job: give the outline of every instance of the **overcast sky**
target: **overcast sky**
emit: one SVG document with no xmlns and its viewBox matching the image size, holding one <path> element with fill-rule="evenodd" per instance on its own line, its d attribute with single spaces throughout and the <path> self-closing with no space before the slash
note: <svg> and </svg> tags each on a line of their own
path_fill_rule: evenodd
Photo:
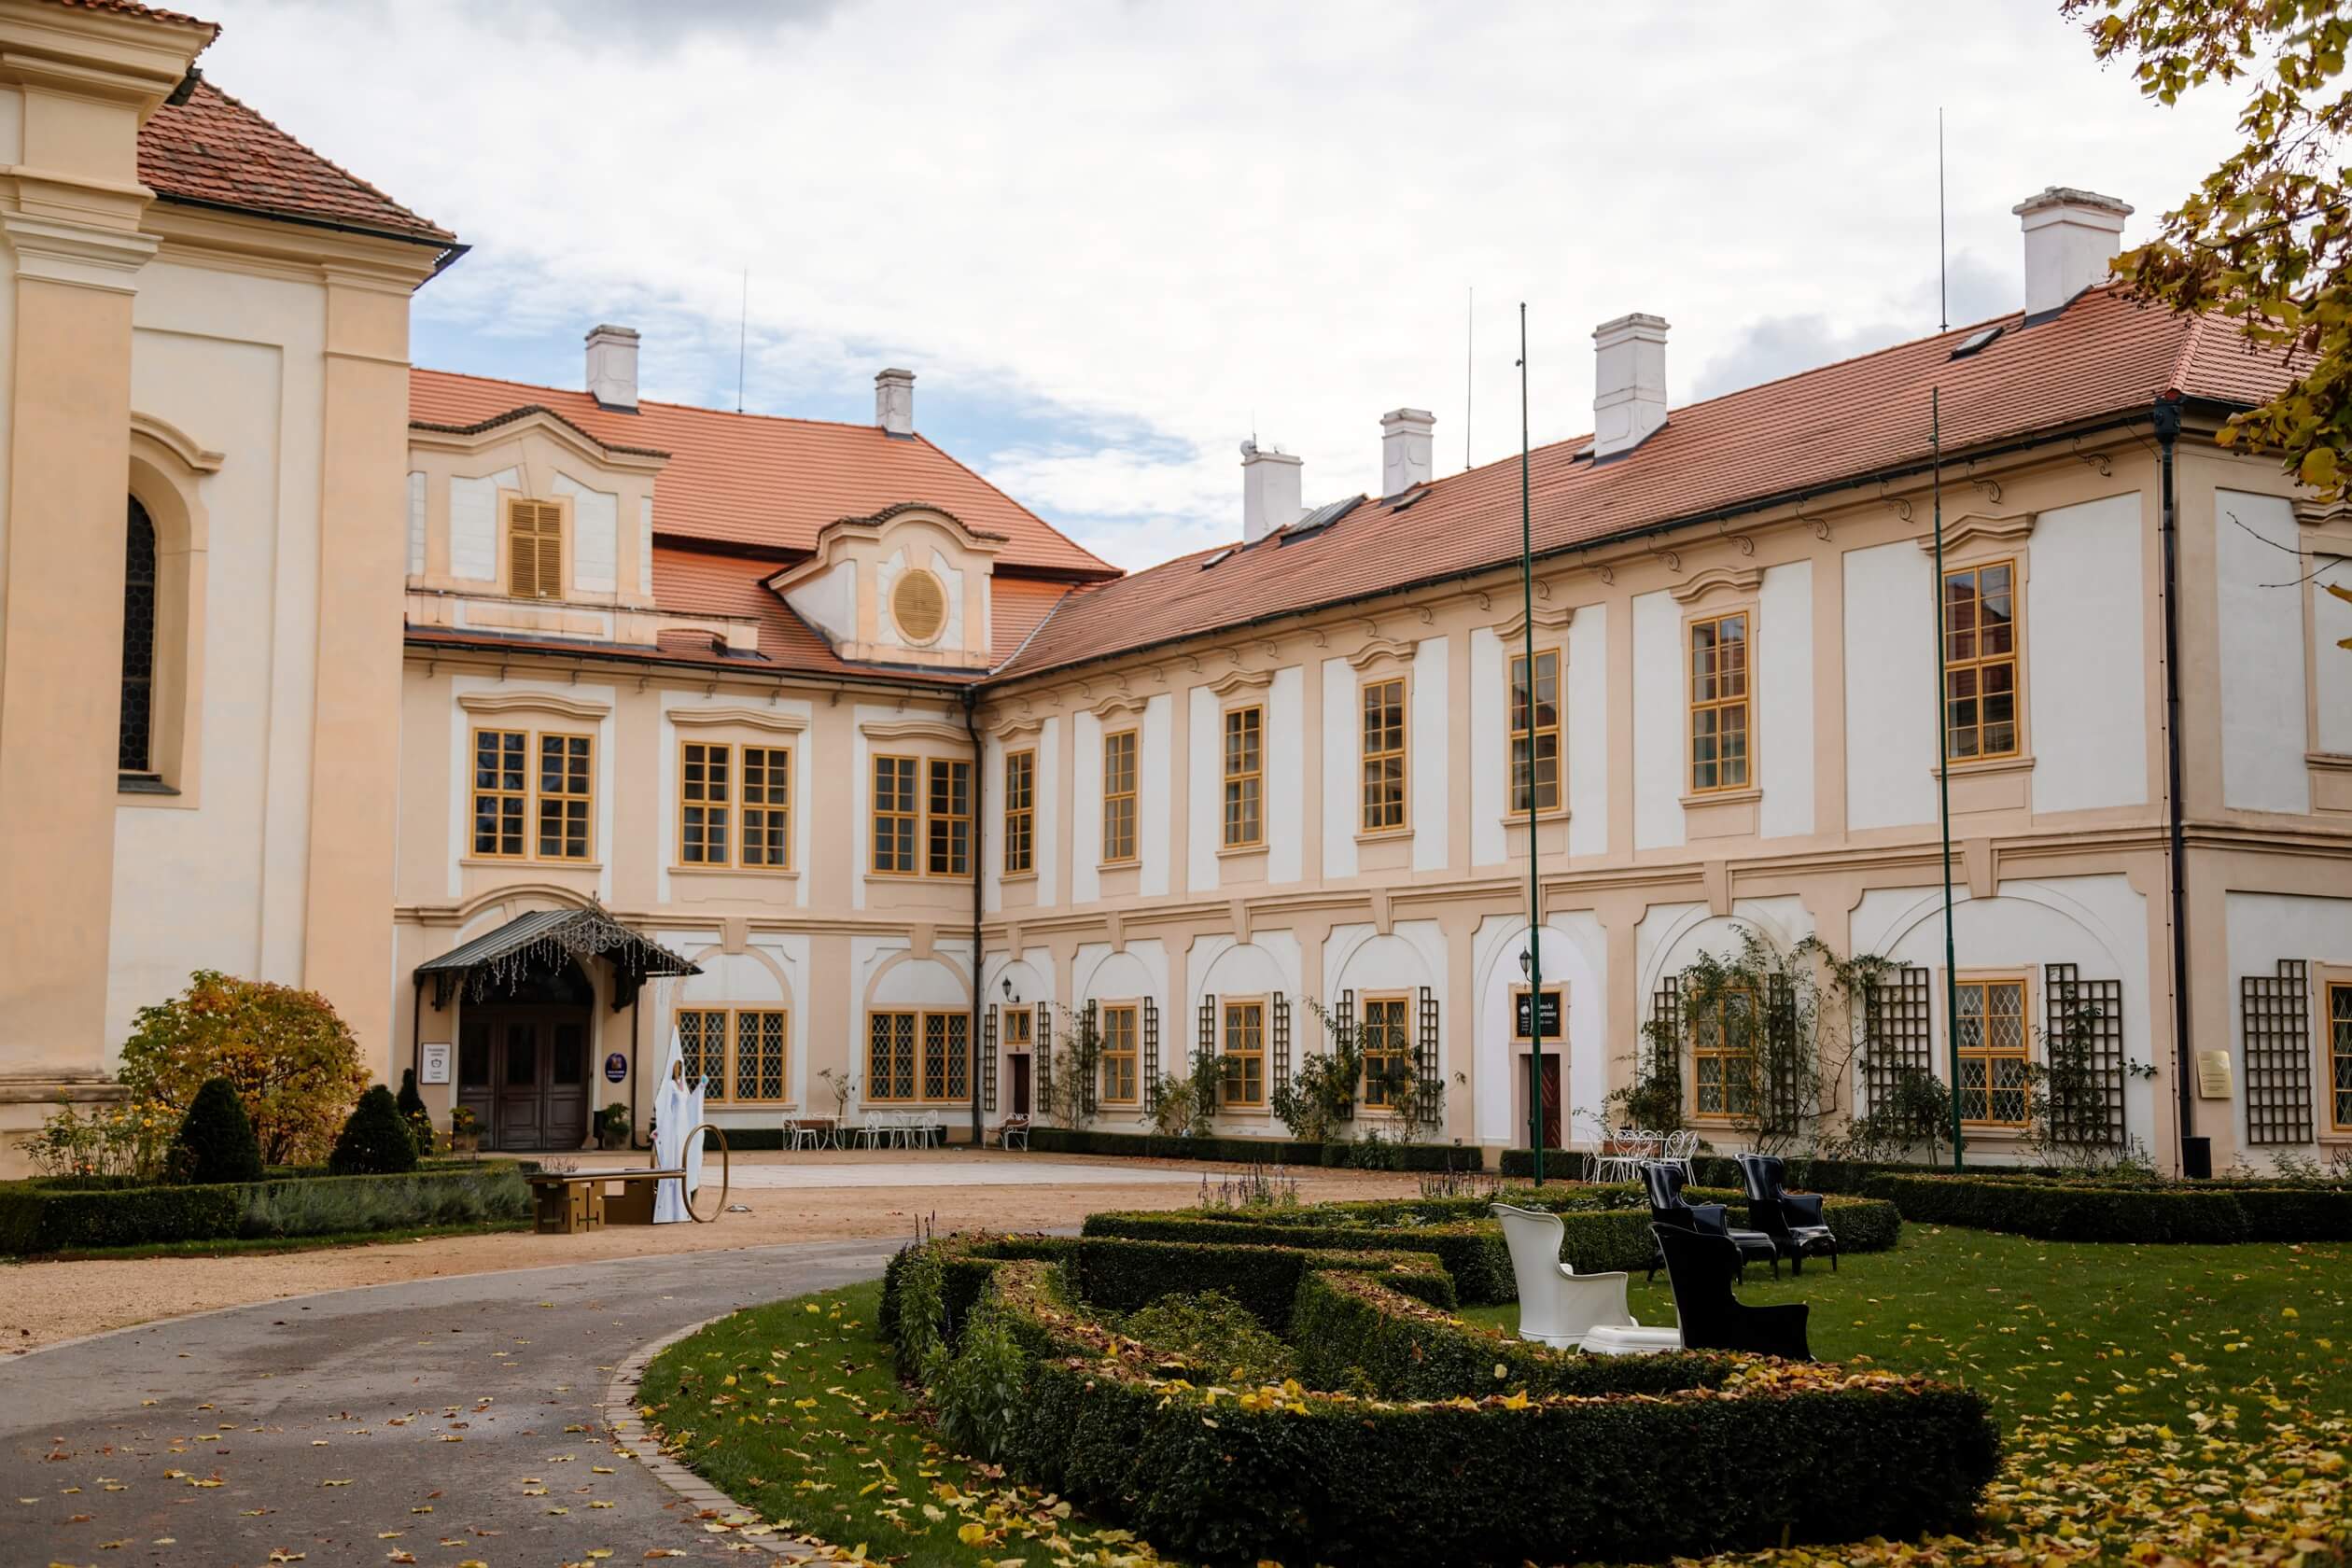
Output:
<svg viewBox="0 0 2352 1568">
<path fill-rule="evenodd" d="M 431 366 L 578 386 L 584 329 L 607 319 L 641 329 L 646 396 L 733 407 L 740 301 L 749 272 L 748 409 L 869 421 L 875 369 L 916 370 L 917 427 L 1105 556 L 1131 567 L 1239 533 L 1238 444 L 1246 435 L 1304 456 L 1309 504 L 1378 487 L 1378 414 L 1403 404 L 1435 411 L 1441 472 L 1518 450 L 1517 302 L 1529 303 L 1533 440 L 1589 431 L 1593 325 L 1634 309 L 1668 317 L 1670 395 L 1676 405 L 1936 329 L 1936 107 L 1947 110 L 1951 320 L 2010 310 L 2023 297 L 2014 203 L 2050 183 L 2106 190 L 2136 205 L 2127 244 L 2184 195 L 2226 146 L 2234 102 L 2211 91 L 2172 110 L 2150 105 L 2045 3 L 1758 6 L 1031 3 L 836 0 L 188 0 L 227 30 L 203 62 L 210 79 L 475 247 L 417 297 L 413 357 Z"/>
</svg>

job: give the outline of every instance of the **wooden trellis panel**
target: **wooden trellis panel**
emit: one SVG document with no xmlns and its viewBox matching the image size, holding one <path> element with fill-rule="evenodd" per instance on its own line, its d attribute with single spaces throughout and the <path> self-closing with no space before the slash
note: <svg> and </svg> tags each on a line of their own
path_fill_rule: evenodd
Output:
<svg viewBox="0 0 2352 1568">
<path fill-rule="evenodd" d="M 1802 1065 L 1798 1059 L 1797 1008 L 1793 984 L 1785 974 L 1769 974 L 1762 1044 L 1766 1070 L 1760 1076 L 1759 1127 L 1764 1132 L 1775 1135 L 1794 1135 L 1799 1121 Z"/>
<path fill-rule="evenodd" d="M 1439 1004 L 1433 988 L 1421 986 L 1418 995 L 1418 1029 L 1415 1059 L 1416 1075 L 1424 1095 L 1435 1092 L 1442 1078 L 1439 1063 Z"/>
<path fill-rule="evenodd" d="M 993 1113 L 998 1108 L 998 1090 L 999 1008 L 993 1006 L 984 1009 L 982 1044 L 982 1085 L 984 1112 Z"/>
<path fill-rule="evenodd" d="M 2275 975 L 2247 975 L 2240 978 L 2248 1143 L 2256 1145 L 2300 1145 L 2315 1139 L 2312 1051 L 2310 1035 L 2311 994 L 2305 960 L 2279 960 Z"/>
<path fill-rule="evenodd" d="M 1645 1037 L 1638 1051 L 1635 1078 L 1646 1088 L 1661 1078 L 1668 1080 L 1680 1104 L 1680 1065 L 1683 1035 L 1679 975 L 1670 974 L 1662 978 L 1653 995 L 1651 1015 L 1653 1022 L 1662 1027 L 1668 1038 L 1676 1043 L 1672 1050 L 1661 1053 L 1654 1049 Z M 1531 1029 L 1540 1029 L 1540 1000 L 1532 1003 Z"/>
<path fill-rule="evenodd" d="M 1342 1039 L 1351 1043 L 1358 1043 L 1355 1024 L 1355 994 L 1352 988 L 1341 991 L 1333 1015 Z M 1353 1120 L 1355 1107 L 1354 1097 L 1351 1092 L 1341 1108 L 1340 1114 L 1343 1120 Z"/>
<path fill-rule="evenodd" d="M 1274 1056 L 1272 1081 L 1274 1090 L 1278 1093 L 1287 1088 L 1291 1081 L 1292 1051 L 1292 1014 L 1287 994 L 1278 993 L 1272 999 L 1272 1042 Z"/>
<path fill-rule="evenodd" d="M 2052 1081 L 2051 1118 L 2059 1127 L 2072 1130 L 2077 1141 L 2109 1146 L 2121 1145 L 2125 1136 L 2124 1058 L 2121 979 L 2083 980 L 2074 963 L 2045 965 L 2045 1042 L 2079 1030 L 2087 1036 L 2089 1082 L 2079 1087 Z"/>
<path fill-rule="evenodd" d="M 1159 1102 L 1160 1055 L 1159 1010 L 1154 999 L 1147 997 L 1141 1001 L 1141 1046 L 1143 1087 L 1142 1099 L 1144 1111 L 1148 1114 L 1155 1111 Z"/>
<path fill-rule="evenodd" d="M 1052 1016 L 1050 1004 L 1042 1001 L 1036 1006 L 1034 1031 L 1034 1054 L 1039 1110 L 1049 1115 L 1052 1112 L 1053 1057 Z"/>
<path fill-rule="evenodd" d="M 1864 1113 L 1886 1103 L 1908 1071 L 1933 1074 L 1932 974 L 1925 967 L 1904 967 L 1870 987 L 1865 1003 L 1866 1036 L 1861 1085 L 1867 1099 Z"/>
</svg>

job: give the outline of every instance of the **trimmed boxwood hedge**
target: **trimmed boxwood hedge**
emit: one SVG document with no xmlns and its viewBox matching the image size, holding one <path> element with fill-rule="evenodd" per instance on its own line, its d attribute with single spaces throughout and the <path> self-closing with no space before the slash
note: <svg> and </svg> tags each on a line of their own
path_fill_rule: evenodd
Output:
<svg viewBox="0 0 2352 1568">
<path fill-rule="evenodd" d="M 525 1218 L 529 1212 L 529 1191 L 518 1169 L 507 1161 L 386 1176 L 312 1177 L 209 1185 L 85 1187 L 35 1181 L 0 1184 L 0 1256 L 236 1238 L 286 1237 Z"/>
<path fill-rule="evenodd" d="M 1408 1171 L 1477 1171 L 1484 1169 L 1484 1151 L 1476 1145 L 1354 1141 L 1322 1143 L 1305 1141 L 1208 1136 L 1186 1138 L 1036 1126 L 1029 1133 L 1029 1146 L 1033 1152 L 1345 1168 L 1360 1168 Z"/>
<path fill-rule="evenodd" d="M 1309 1272 L 1293 1336 L 1328 1335 L 1342 1344 L 1301 1348 L 1329 1362 L 1365 1361 L 1443 1392 L 1430 1402 L 1389 1402 L 1285 1386 L 1237 1391 L 1160 1376 L 1169 1359 L 1105 1329 L 1064 1299 L 1043 1261 L 1001 1263 L 969 1322 L 964 1351 L 1015 1378 L 961 1376 L 951 1359 L 942 1381 L 950 1400 L 995 1401 L 1010 1380 L 1020 1392 L 1010 1408 L 943 1408 L 943 1422 L 988 1435 L 988 1455 L 1025 1479 L 1117 1519 L 1165 1551 L 1205 1561 L 1505 1562 L 1639 1559 L 1966 1529 L 1998 1463 L 1999 1436 L 1981 1393 L 1919 1378 L 1722 1356 L 1603 1358 L 1525 1347 L 1457 1324 L 1479 1359 L 1455 1367 L 1460 1381 L 1407 1373 L 1413 1345 L 1443 1345 L 1445 1327 L 1402 1296 L 1361 1277 Z M 1365 1344 L 1391 1332 L 1384 1318 L 1408 1320 L 1398 1349 Z M 1512 1367 L 1543 1369 L 1551 1382 L 1513 1379 Z"/>
<path fill-rule="evenodd" d="M 1970 1175 L 1881 1175 L 1871 1186 L 1914 1222 L 1973 1227 L 2063 1241 L 2159 1243 L 2214 1243 L 2352 1240 L 2352 1191 L 2320 1186 L 2237 1183 L 2116 1183 L 2023 1177 Z"/>
<path fill-rule="evenodd" d="M 1329 1203 L 1292 1209 L 1199 1209 L 1161 1211 L 1106 1211 L 1087 1216 L 1083 1235 L 1169 1242 L 1218 1242 L 1261 1247 L 1407 1251 L 1432 1253 L 1441 1261 L 1465 1304 L 1491 1304 L 1517 1300 L 1515 1278 L 1500 1225 L 1488 1213 L 1489 1197 Z M 1628 1186 L 1499 1191 L 1499 1200 L 1557 1211 L 1563 1223 L 1563 1258 L 1578 1272 L 1645 1269 L 1655 1252 L 1646 1200 Z M 1884 1250 L 1897 1244 L 1901 1222 L 1894 1203 L 1876 1199 L 1831 1198 L 1825 1211 L 1844 1253 Z M 1729 1201 L 1737 1212 L 1744 1200 L 1735 1194 L 1698 1190 L 1694 1201 Z"/>
</svg>

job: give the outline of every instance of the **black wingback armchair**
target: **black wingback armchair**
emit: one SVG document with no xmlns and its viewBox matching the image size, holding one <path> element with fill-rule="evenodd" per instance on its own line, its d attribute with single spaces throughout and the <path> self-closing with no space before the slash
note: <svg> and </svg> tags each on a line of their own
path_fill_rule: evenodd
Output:
<svg viewBox="0 0 2352 1568">
<path fill-rule="evenodd" d="M 1747 1154 L 1737 1156 L 1746 1187 L 1751 1225 L 1772 1239 L 1779 1255 L 1790 1259 L 1792 1273 L 1801 1273 L 1802 1261 L 1808 1256 L 1828 1255 L 1835 1272 L 1838 1267 L 1838 1243 L 1824 1219 L 1822 1196 L 1790 1194 L 1783 1190 L 1785 1167 L 1780 1156 Z"/>
<path fill-rule="evenodd" d="M 1729 1225 L 1726 1207 L 1719 1203 L 1692 1204 L 1681 1196 L 1688 1176 L 1681 1162 L 1650 1160 L 1642 1166 L 1654 1227 L 1664 1226 L 1723 1239 L 1732 1243 L 1739 1265 L 1752 1258 L 1769 1263 L 1777 1279 L 1780 1250 L 1769 1234 L 1753 1229 L 1733 1229 Z M 1667 1262 L 1662 1251 L 1654 1252 L 1649 1269 L 1649 1279 Z"/>
<path fill-rule="evenodd" d="M 1728 1238 L 1664 1224 L 1654 1224 L 1653 1230 L 1665 1261 L 1677 1312 L 1684 1349 L 1743 1351 L 1810 1362 L 1811 1358 L 1806 1330 L 1810 1308 L 1804 1302 L 1751 1307 L 1739 1301 L 1730 1287 L 1741 1260 L 1739 1249 Z"/>
</svg>

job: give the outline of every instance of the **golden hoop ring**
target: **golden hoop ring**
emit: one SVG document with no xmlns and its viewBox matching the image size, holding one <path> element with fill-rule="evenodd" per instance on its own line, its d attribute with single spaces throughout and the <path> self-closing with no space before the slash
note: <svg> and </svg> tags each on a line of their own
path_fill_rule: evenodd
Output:
<svg viewBox="0 0 2352 1568">
<path fill-rule="evenodd" d="M 697 1223 L 715 1223 L 720 1214 L 724 1213 L 730 1188 L 730 1149 L 724 1130 L 714 1124 L 705 1123 L 689 1132 L 686 1141 L 688 1147 L 698 1133 L 707 1131 L 717 1135 L 721 1155 L 721 1185 L 718 1209 L 707 1221 L 694 1210 L 694 1194 L 683 1194 L 683 1204 L 691 1219 Z"/>
</svg>

